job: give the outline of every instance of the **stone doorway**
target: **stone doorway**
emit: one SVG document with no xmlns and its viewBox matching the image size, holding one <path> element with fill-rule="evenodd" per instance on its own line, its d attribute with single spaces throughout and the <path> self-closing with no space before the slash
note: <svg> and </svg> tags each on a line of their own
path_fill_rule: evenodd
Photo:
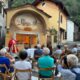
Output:
<svg viewBox="0 0 80 80">
<path fill-rule="evenodd" d="M 29 47 L 31 47 L 32 45 L 32 47 L 36 45 L 38 42 L 38 35 L 36 34 L 27 33 L 23 32 L 24 33 L 16 33 L 15 36 L 17 43 L 17 44 L 19 48 L 20 49 L 24 48 L 25 44 L 26 45 Z"/>
</svg>

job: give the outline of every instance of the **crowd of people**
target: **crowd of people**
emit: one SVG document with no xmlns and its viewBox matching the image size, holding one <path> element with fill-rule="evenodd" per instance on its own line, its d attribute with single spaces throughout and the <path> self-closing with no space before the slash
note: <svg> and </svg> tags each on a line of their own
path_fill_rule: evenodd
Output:
<svg viewBox="0 0 80 80">
<path fill-rule="evenodd" d="M 33 70 L 35 62 L 37 63 L 36 67 L 39 68 L 54 68 L 54 71 L 50 70 L 49 71 L 41 70 L 38 71 L 39 77 L 48 78 L 49 78 L 53 75 L 56 76 L 60 75 L 58 76 L 63 79 L 60 80 L 80 80 L 80 69 L 79 62 L 80 48 L 78 47 L 76 46 L 78 45 L 74 45 L 72 49 L 69 48 L 68 45 L 64 45 L 63 50 L 60 45 L 57 45 L 57 48 L 54 52 L 54 49 L 52 49 L 47 46 L 42 45 L 42 46 L 39 44 L 33 48 L 33 47 L 30 48 L 25 46 L 23 47 L 25 48 L 20 51 L 18 51 L 17 47 L 15 52 L 14 49 L 16 45 L 16 43 L 14 40 L 10 41 L 10 42 L 8 47 L 5 47 L 0 50 L 0 64 L 5 64 L 7 68 L 8 68 L 10 73 L 14 73 L 15 71 L 15 69 L 19 69 L 23 70 L 24 69 L 28 69 Z M 20 80 L 30 80 L 31 78 L 31 74 L 28 72 L 23 72 L 25 73 L 18 72 L 20 73 L 16 73 L 17 78 Z M 0 67 L 1 72 L 4 73 L 5 73 L 6 69 L 4 67 Z M 16 54 L 16 57 L 13 55 Z M 13 49 L 13 53 L 12 51 Z"/>
</svg>

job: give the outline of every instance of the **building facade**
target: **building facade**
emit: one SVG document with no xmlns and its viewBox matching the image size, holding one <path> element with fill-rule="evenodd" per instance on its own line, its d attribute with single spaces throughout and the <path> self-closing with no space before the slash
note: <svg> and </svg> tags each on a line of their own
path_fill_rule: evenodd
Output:
<svg viewBox="0 0 80 80">
<path fill-rule="evenodd" d="M 67 41 L 69 42 L 70 41 L 74 41 L 74 22 L 70 20 L 67 20 Z"/>
<path fill-rule="evenodd" d="M 1 49 L 3 45 L 4 47 L 5 41 L 6 28 L 5 30 L 6 23 L 6 19 L 4 15 L 4 9 L 8 8 L 8 0 L 0 0 L 0 47 Z"/>
<path fill-rule="evenodd" d="M 72 21 L 68 19 L 67 22 L 67 42 L 80 41 L 80 36 L 79 27 L 75 24 L 76 23 Z"/>
<path fill-rule="evenodd" d="M 9 41 L 12 36 L 16 39 L 19 47 L 23 47 L 25 43 L 26 44 L 33 46 L 37 44 L 38 43 L 42 44 L 40 45 L 46 44 L 44 45 L 51 44 L 53 46 L 54 41 L 55 39 L 56 43 L 58 42 L 62 42 L 66 41 L 65 34 L 67 30 L 67 20 L 68 14 L 65 8 L 61 2 L 57 2 L 50 0 L 45 0 L 43 1 L 37 1 L 33 4 L 34 5 L 28 4 L 21 6 L 13 8 L 7 9 L 6 10 L 6 24 L 7 22 L 6 26 L 7 30 L 6 37 L 6 45 L 7 45 Z"/>
</svg>

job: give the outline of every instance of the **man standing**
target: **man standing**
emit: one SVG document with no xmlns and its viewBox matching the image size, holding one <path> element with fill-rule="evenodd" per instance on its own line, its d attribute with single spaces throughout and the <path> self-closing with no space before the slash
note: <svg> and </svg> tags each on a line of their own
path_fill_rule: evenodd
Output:
<svg viewBox="0 0 80 80">
<path fill-rule="evenodd" d="M 13 38 L 9 41 L 8 45 L 10 54 L 13 55 L 13 54 L 18 52 L 18 49 L 16 45 L 16 40 L 14 40 Z"/>
</svg>

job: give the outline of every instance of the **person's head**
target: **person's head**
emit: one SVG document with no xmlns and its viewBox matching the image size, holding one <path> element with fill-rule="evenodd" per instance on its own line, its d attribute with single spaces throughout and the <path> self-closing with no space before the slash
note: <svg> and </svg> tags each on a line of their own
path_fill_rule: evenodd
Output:
<svg viewBox="0 0 80 80">
<path fill-rule="evenodd" d="M 45 47 L 43 49 L 43 54 L 45 55 L 49 55 L 50 53 L 50 52 L 49 48 Z"/>
<path fill-rule="evenodd" d="M 64 49 L 67 50 L 68 49 L 68 45 L 64 45 Z"/>
<path fill-rule="evenodd" d="M 41 47 L 42 50 L 45 46 L 44 43 Z"/>
<path fill-rule="evenodd" d="M 28 49 L 29 47 L 26 43 L 24 46 L 24 49 Z"/>
<path fill-rule="evenodd" d="M 37 49 L 37 46 L 34 46 L 35 49 Z"/>
<path fill-rule="evenodd" d="M 74 55 L 74 54 L 70 54 L 66 56 L 63 58 L 63 63 L 65 67 L 70 68 L 76 67 L 78 64 L 78 60 L 77 56 Z"/>
<path fill-rule="evenodd" d="M 67 55 L 72 54 L 72 52 L 69 48 L 66 52 Z"/>
<path fill-rule="evenodd" d="M 59 45 L 57 45 L 57 49 L 61 49 L 61 46 Z"/>
<path fill-rule="evenodd" d="M 63 56 L 62 59 L 62 66 L 65 68 L 69 68 L 67 60 L 67 56 Z"/>
<path fill-rule="evenodd" d="M 23 50 L 19 52 L 19 57 L 21 60 L 25 60 L 27 57 L 28 56 L 26 51 L 24 50 Z"/>
<path fill-rule="evenodd" d="M 0 50 L 0 56 L 5 56 L 7 52 L 8 51 L 4 48 Z"/>
<path fill-rule="evenodd" d="M 77 43 L 76 45 L 75 43 L 73 47 L 77 47 Z"/>
<path fill-rule="evenodd" d="M 16 39 L 12 36 L 14 35 L 11 35 L 11 39 L 14 40 Z"/>
<path fill-rule="evenodd" d="M 67 60 L 69 67 L 74 67 L 78 65 L 78 57 L 77 56 L 73 54 L 69 54 L 68 56 L 67 54 Z"/>
<path fill-rule="evenodd" d="M 37 44 L 37 48 L 41 48 L 41 45 L 39 44 Z"/>
</svg>

